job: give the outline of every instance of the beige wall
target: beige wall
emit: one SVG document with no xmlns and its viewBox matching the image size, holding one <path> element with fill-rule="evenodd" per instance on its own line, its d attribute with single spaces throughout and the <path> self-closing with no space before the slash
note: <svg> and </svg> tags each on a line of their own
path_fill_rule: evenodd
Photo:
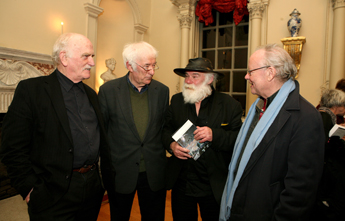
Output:
<svg viewBox="0 0 345 221">
<path fill-rule="evenodd" d="M 173 69 L 180 66 L 180 54 L 181 32 L 178 16 L 178 8 L 169 0 L 101 0 L 99 6 L 105 10 L 98 17 L 98 30 L 95 85 L 96 91 L 103 82 L 99 76 L 106 70 L 105 59 L 114 58 L 117 62 L 115 73 L 118 77 L 125 75 L 127 71 L 123 65 L 121 53 L 124 45 L 134 41 L 134 24 L 139 15 L 141 24 L 148 27 L 143 39 L 157 48 L 159 55 L 157 61 L 160 68 L 156 73 L 155 78 L 168 86 L 172 95 L 176 92 L 176 88 L 179 78 L 173 73 Z M 94 1 L 86 0 L 62 0 L 56 1 L 34 0 L 17 0 L 15 1 L 0 1 L 0 28 L 1 32 L 0 39 L 0 46 L 46 54 L 50 54 L 54 42 L 61 32 L 61 21 L 64 21 L 64 32 L 76 32 L 86 35 L 87 17 L 84 7 L 84 3 Z M 329 61 L 330 52 L 329 37 L 326 31 L 329 27 L 329 9 L 330 5 L 328 0 L 270 0 L 267 15 L 267 39 L 261 40 L 264 42 L 281 44 L 280 39 L 289 36 L 286 24 L 293 9 L 296 8 L 300 11 L 303 24 L 299 35 L 306 37 L 306 43 L 303 50 L 301 67 L 298 79 L 301 85 L 301 94 L 314 105 L 318 104 L 320 93 L 320 88 L 327 79 L 327 70 L 329 70 Z"/>
<path fill-rule="evenodd" d="M 325 62 L 326 58 L 325 50 L 327 21 L 326 17 L 328 2 L 324 0 L 306 0 L 302 1 L 298 0 L 291 0 L 287 1 L 281 0 L 271 0 L 268 9 L 267 43 L 278 43 L 282 45 L 280 39 L 287 37 L 290 37 L 287 27 L 287 23 L 290 18 L 289 14 L 296 8 L 301 13 L 302 25 L 299 35 L 306 37 L 306 42 L 303 47 L 302 57 L 298 80 L 301 87 L 300 89 L 301 95 L 314 105 L 318 104 L 320 96 L 320 88 L 324 83 L 324 79 L 326 64 Z"/>
<path fill-rule="evenodd" d="M 156 79 L 162 82 L 170 88 L 170 96 L 176 93 L 176 86 L 180 77 L 176 75 L 173 71 L 174 68 L 178 68 L 180 64 L 180 51 L 181 33 L 180 24 L 177 18 L 178 13 L 177 11 L 177 7 L 172 4 L 169 0 L 153 0 L 152 8 L 150 32 L 150 43 L 156 47 L 159 52 L 159 56 L 157 60 L 160 68 L 157 72 L 155 78 Z"/>
<path fill-rule="evenodd" d="M 98 46 L 97 50 L 96 85 L 96 91 L 103 82 L 99 76 L 107 69 L 105 65 L 105 60 L 112 57 L 118 62 L 115 71 L 116 77 L 122 77 L 128 72 L 123 63 L 122 52 L 124 45 L 135 41 L 134 36 L 134 16 L 140 17 L 142 24 L 148 27 L 143 40 L 153 45 L 159 51 L 157 63 L 160 68 L 155 74 L 154 78 L 159 81 L 167 85 L 171 91 L 175 91 L 175 87 L 179 78 L 171 71 L 179 65 L 179 54 L 180 32 L 179 23 L 177 19 L 177 8 L 168 0 L 137 1 L 140 12 L 139 14 L 134 15 L 135 11 L 131 9 L 131 5 L 129 1 L 124 1 L 102 0 L 100 5 L 105 11 L 99 16 L 98 23 Z"/>
<path fill-rule="evenodd" d="M 51 54 L 53 44 L 57 38 L 61 33 L 61 22 L 64 22 L 64 32 L 74 32 L 86 35 L 86 16 L 83 4 L 88 0 L 62 0 L 56 1 L 34 0 L 27 1 L 25 0 L 2 0 L 0 3 L 0 46 L 45 54 Z"/>
<path fill-rule="evenodd" d="M 115 58 L 116 62 L 116 67 L 114 72 L 117 77 L 121 77 L 127 73 L 127 69 L 125 67 L 123 63 L 122 54 L 122 50 L 124 45 L 134 40 L 134 22 L 132 12 L 130 7 L 126 1 L 101 0 L 100 5 L 104 10 L 102 14 L 98 17 L 98 34 L 97 49 L 96 72 L 96 88 L 98 89 L 101 84 L 103 84 L 103 80 L 100 79 L 100 75 L 107 70 L 105 64 L 105 60 L 109 58 Z"/>
</svg>

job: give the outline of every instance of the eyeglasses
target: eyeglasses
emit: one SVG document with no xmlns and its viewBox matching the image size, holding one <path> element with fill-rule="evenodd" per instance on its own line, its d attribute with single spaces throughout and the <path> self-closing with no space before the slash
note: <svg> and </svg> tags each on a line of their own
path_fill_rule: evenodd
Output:
<svg viewBox="0 0 345 221">
<path fill-rule="evenodd" d="M 153 64 L 151 69 L 150 66 L 151 65 L 147 65 L 146 67 L 144 67 L 135 62 L 134 63 L 136 64 L 140 67 L 147 72 L 152 71 L 150 70 L 154 70 L 154 71 L 159 69 L 158 65 L 157 64 Z"/>
<path fill-rule="evenodd" d="M 260 69 L 271 67 L 272 66 L 267 65 L 269 66 L 265 66 L 254 69 L 250 70 L 247 70 L 247 72 L 250 76 L 252 73 L 252 72 Z"/>
</svg>

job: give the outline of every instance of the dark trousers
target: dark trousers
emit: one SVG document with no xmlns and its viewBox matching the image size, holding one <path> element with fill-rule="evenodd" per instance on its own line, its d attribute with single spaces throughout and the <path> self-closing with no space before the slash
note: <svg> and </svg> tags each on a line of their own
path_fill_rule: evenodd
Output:
<svg viewBox="0 0 345 221">
<path fill-rule="evenodd" d="M 43 221 L 96 221 L 97 219 L 101 204 L 104 193 L 100 180 L 99 174 L 97 169 L 95 169 L 83 174 L 76 172 L 72 172 L 72 174 L 69 188 L 65 195 L 55 204 L 51 207 L 47 209 L 37 213 L 33 212 L 30 208 L 30 201 L 29 203 L 28 210 L 31 221 Z"/>
<path fill-rule="evenodd" d="M 203 221 L 218 221 L 219 219 L 220 206 L 216 201 L 213 195 L 205 197 L 194 197 L 185 195 L 185 193 L 177 189 L 173 188 L 171 194 L 171 200 L 173 220 L 176 221 L 198 221 L 198 210 L 197 206 L 199 205 L 200 210 L 200 214 Z"/>
<path fill-rule="evenodd" d="M 131 210 L 135 193 L 137 191 L 141 216 L 141 221 L 163 221 L 165 214 L 165 206 L 166 190 L 164 189 L 157 191 L 152 191 L 149 186 L 147 178 L 146 172 L 141 172 L 143 173 L 139 173 L 136 190 L 129 194 L 113 193 L 108 192 L 111 216 L 111 221 L 128 221 L 130 218 Z"/>
</svg>

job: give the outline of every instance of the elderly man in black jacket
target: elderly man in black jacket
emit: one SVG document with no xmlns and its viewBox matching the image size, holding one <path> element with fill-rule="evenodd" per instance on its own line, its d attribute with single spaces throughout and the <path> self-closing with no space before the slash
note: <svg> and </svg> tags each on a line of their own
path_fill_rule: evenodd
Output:
<svg viewBox="0 0 345 221">
<path fill-rule="evenodd" d="M 27 202 L 30 220 L 97 220 L 104 191 L 102 187 L 98 170 L 98 160 L 101 153 L 102 163 L 109 162 L 105 159 L 108 155 L 103 122 L 96 92 L 81 81 L 90 77 L 90 70 L 94 65 L 93 57 L 94 53 L 92 43 L 83 35 L 71 33 L 67 33 L 60 36 L 53 47 L 53 60 L 57 68 L 51 75 L 21 81 L 18 85 L 12 102 L 4 119 L 2 134 L 1 155 L 2 161 L 7 167 L 9 176 L 14 187 Z"/>
<path fill-rule="evenodd" d="M 166 121 L 163 132 L 163 140 L 165 147 L 173 154 L 168 162 L 167 175 L 167 188 L 172 190 L 172 211 L 174 220 L 197 220 L 198 216 L 197 205 L 199 205 L 201 216 L 203 220 L 217 220 L 219 213 L 221 195 L 226 180 L 227 172 L 227 167 L 230 161 L 234 143 L 242 123 L 241 118 L 243 112 L 240 103 L 228 95 L 222 93 L 216 92 L 211 85 L 215 82 L 217 77 L 223 77 L 222 73 L 214 72 L 210 60 L 203 58 L 190 59 L 186 68 L 178 68 L 174 70 L 175 73 L 185 78 L 183 92 L 177 94 L 172 97 L 170 106 L 167 112 Z M 190 157 L 188 149 L 181 147 L 172 137 L 175 131 L 179 129 L 189 119 L 197 128 L 194 132 L 194 138 L 201 143 L 208 142 L 209 148 L 196 160 Z"/>
<path fill-rule="evenodd" d="M 250 70 L 245 77 L 249 82 L 252 93 L 260 96 L 250 109 L 236 141 L 232 160 L 229 166 L 229 173 L 227 183 L 224 189 L 220 215 L 220 220 L 243 221 L 301 220 L 308 220 L 315 199 L 318 183 L 322 174 L 324 147 L 324 138 L 322 121 L 319 113 L 313 106 L 300 95 L 298 82 L 294 81 L 297 71 L 293 60 L 284 49 L 276 45 L 268 45 L 257 49 L 250 58 L 248 66 Z"/>
</svg>

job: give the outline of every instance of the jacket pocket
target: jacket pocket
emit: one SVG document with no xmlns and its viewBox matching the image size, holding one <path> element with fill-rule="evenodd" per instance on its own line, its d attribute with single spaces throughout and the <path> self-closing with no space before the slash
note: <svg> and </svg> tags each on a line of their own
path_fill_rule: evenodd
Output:
<svg viewBox="0 0 345 221">
<path fill-rule="evenodd" d="M 279 202 L 280 195 L 281 191 L 281 184 L 278 180 L 278 182 L 276 182 L 270 185 L 271 200 L 272 204 L 272 208 L 274 209 L 277 205 Z"/>
</svg>

